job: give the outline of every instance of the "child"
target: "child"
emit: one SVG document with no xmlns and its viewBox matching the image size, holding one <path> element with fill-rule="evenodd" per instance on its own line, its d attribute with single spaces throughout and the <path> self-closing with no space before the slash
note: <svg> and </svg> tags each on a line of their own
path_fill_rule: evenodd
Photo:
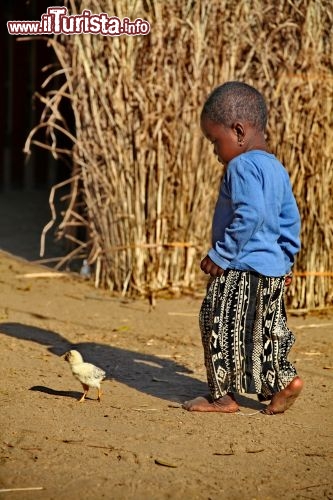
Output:
<svg viewBox="0 0 333 500">
<path fill-rule="evenodd" d="M 282 413 L 289 408 L 302 390 L 303 382 L 297 375 L 294 366 L 286 359 L 294 341 L 294 336 L 287 326 L 283 295 L 285 286 L 290 284 L 294 256 L 299 250 L 300 217 L 286 170 L 273 154 L 269 153 L 265 139 L 265 130 L 267 119 L 267 109 L 263 96 L 254 88 L 242 82 L 228 82 L 215 89 L 207 99 L 201 114 L 201 127 L 204 135 L 213 145 L 215 154 L 225 169 L 213 219 L 212 232 L 212 247 L 201 263 L 201 270 L 212 277 L 200 313 L 200 326 L 210 395 L 185 402 L 183 407 L 190 411 L 215 411 L 231 413 L 239 410 L 234 393 L 256 393 L 260 401 L 271 400 L 263 412 L 270 415 Z"/>
</svg>

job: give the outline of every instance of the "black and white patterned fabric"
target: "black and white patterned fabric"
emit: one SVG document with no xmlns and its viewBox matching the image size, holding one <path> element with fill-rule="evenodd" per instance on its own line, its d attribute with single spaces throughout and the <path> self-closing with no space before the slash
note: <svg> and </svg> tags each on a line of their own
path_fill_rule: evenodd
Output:
<svg viewBox="0 0 333 500">
<path fill-rule="evenodd" d="M 217 399 L 229 392 L 236 393 L 256 393 L 261 401 L 270 399 L 272 395 L 286 387 L 297 374 L 295 368 L 286 358 L 295 340 L 293 333 L 287 327 L 284 303 L 284 277 L 266 277 L 253 272 L 232 270 L 226 270 L 222 276 L 212 279 L 200 311 L 200 327 L 204 352 L 208 383 L 213 399 Z"/>
</svg>

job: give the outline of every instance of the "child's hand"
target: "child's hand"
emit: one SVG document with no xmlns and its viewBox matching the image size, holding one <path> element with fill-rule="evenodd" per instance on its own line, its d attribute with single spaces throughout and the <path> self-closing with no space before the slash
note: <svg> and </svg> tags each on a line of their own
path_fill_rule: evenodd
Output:
<svg viewBox="0 0 333 500">
<path fill-rule="evenodd" d="M 203 272 L 213 277 L 220 276 L 223 274 L 224 270 L 213 262 L 208 255 L 201 261 L 200 267 Z"/>
<path fill-rule="evenodd" d="M 292 281 L 292 273 L 290 273 L 286 275 L 285 278 L 285 287 L 289 287 Z"/>
</svg>

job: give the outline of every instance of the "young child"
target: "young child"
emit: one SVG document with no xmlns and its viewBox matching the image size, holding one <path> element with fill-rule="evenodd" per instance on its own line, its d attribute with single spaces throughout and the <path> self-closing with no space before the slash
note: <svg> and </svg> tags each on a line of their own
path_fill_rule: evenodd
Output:
<svg viewBox="0 0 333 500">
<path fill-rule="evenodd" d="M 287 172 L 275 156 L 268 151 L 265 139 L 265 130 L 267 119 L 267 110 L 264 98 L 256 89 L 238 81 L 224 83 L 213 91 L 204 105 L 201 116 L 201 127 L 204 135 L 213 145 L 215 154 L 225 169 L 213 219 L 212 232 L 212 247 L 201 263 L 201 270 L 212 277 L 200 313 L 200 326 L 210 395 L 185 402 L 183 407 L 190 411 L 215 411 L 229 413 L 239 411 L 234 393 L 256 393 L 260 401 L 271 400 L 263 412 L 270 415 L 282 413 L 289 408 L 302 390 L 303 382 L 297 375 L 294 366 L 286 359 L 295 340 L 294 336 L 287 326 L 284 304 L 284 287 L 290 284 L 294 256 L 299 250 L 300 217 Z"/>
</svg>

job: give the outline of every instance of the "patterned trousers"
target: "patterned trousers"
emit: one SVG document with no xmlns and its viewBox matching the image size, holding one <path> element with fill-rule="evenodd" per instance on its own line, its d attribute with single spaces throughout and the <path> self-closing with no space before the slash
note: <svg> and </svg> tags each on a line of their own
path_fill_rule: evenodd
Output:
<svg viewBox="0 0 333 500">
<path fill-rule="evenodd" d="M 293 333 L 287 327 L 284 303 L 284 276 L 279 278 L 262 276 L 256 273 L 247 271 L 226 270 L 222 276 L 212 279 L 200 311 L 200 325 L 208 383 L 213 399 L 217 399 L 229 392 L 236 393 L 256 393 L 260 400 L 270 399 L 272 395 L 286 387 L 297 374 L 295 368 L 286 358 L 295 340 Z"/>
</svg>

